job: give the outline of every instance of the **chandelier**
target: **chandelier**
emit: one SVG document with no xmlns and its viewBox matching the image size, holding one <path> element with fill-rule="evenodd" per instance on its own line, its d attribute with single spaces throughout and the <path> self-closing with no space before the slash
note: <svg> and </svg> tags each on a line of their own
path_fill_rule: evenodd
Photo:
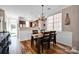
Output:
<svg viewBox="0 0 79 59">
<path fill-rule="evenodd" d="M 41 5 L 42 7 L 42 18 L 44 15 L 43 10 L 44 6 L 45 5 Z"/>
<path fill-rule="evenodd" d="M 45 20 L 44 11 L 44 5 L 41 5 L 42 8 L 41 19 L 43 22 Z"/>
<path fill-rule="evenodd" d="M 44 32 L 45 30 L 45 22 L 46 20 L 44 12 L 44 5 L 41 5 L 41 15 L 38 19 L 42 21 L 41 24 L 41 26 L 39 28 L 41 32 Z"/>
</svg>

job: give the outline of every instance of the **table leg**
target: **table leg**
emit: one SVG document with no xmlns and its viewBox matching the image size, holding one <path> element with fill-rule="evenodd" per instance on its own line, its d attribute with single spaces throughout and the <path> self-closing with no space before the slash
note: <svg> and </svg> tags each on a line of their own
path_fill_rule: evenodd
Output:
<svg viewBox="0 0 79 59">
<path fill-rule="evenodd" d="M 37 52 L 38 53 L 40 54 L 40 42 L 41 44 L 40 40 L 37 40 L 36 44 Z"/>
<path fill-rule="evenodd" d="M 34 45 L 34 39 L 32 35 L 31 40 L 31 47 L 35 46 Z"/>
<path fill-rule="evenodd" d="M 50 41 L 48 41 L 48 49 L 50 49 Z"/>
</svg>

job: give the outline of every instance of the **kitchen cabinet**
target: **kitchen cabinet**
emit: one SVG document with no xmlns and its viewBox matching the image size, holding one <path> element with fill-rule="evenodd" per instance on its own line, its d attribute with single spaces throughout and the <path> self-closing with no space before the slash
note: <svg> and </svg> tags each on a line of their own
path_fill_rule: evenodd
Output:
<svg viewBox="0 0 79 59">
<path fill-rule="evenodd" d="M 5 31 L 5 26 L 6 28 L 5 21 L 5 14 L 4 10 L 0 9 L 0 32 Z"/>
</svg>

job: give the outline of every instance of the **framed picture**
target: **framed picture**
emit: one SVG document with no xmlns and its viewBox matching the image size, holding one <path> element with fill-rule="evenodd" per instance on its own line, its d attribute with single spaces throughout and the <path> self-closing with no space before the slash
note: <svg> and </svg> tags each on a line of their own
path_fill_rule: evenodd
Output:
<svg viewBox="0 0 79 59">
<path fill-rule="evenodd" d="M 66 13 L 65 21 L 65 25 L 70 25 L 70 20 L 69 13 Z"/>
</svg>

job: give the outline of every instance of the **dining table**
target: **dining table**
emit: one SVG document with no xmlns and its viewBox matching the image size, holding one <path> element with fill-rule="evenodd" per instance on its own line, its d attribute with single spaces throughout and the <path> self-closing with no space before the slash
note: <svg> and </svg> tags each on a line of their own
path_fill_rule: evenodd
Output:
<svg viewBox="0 0 79 59">
<path fill-rule="evenodd" d="M 43 33 L 32 34 L 32 36 L 31 36 L 31 46 L 33 49 L 35 47 L 37 48 L 37 53 L 40 53 L 41 47 L 42 46 L 42 48 L 43 48 L 42 43 L 44 40 L 43 40 L 45 37 L 44 37 L 45 34 Z M 50 34 L 50 40 L 48 41 L 49 42 L 49 45 L 50 45 L 50 42 L 53 42 L 53 46 L 55 46 L 56 45 L 56 34 L 55 31 L 50 32 L 51 34 Z M 50 46 L 49 47 L 50 48 Z M 47 34 L 46 35 L 47 35 Z M 36 44 L 35 43 L 36 43 Z M 43 49 L 42 49 L 43 50 Z"/>
</svg>

